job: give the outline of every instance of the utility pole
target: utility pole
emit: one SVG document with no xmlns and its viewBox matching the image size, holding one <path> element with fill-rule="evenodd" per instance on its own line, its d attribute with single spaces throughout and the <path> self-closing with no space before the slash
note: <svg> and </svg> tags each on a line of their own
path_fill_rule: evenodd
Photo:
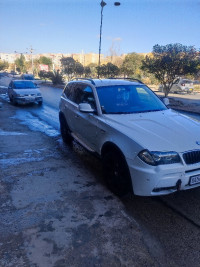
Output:
<svg viewBox="0 0 200 267">
<path fill-rule="evenodd" d="M 32 70 L 32 74 L 35 74 L 33 73 L 34 71 L 33 58 L 33 51 L 36 50 L 32 48 L 32 44 L 30 47 L 30 50 L 28 47 L 27 49 L 31 54 Z"/>
</svg>

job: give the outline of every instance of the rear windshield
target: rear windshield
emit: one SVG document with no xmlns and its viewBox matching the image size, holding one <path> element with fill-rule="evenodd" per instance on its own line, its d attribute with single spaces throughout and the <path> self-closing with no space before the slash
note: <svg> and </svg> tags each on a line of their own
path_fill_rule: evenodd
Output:
<svg viewBox="0 0 200 267">
<path fill-rule="evenodd" d="M 29 81 L 16 81 L 18 82 L 14 82 L 14 88 L 17 89 L 28 89 L 31 88 L 29 89 L 36 88 L 35 84 L 33 82 Z"/>
<path fill-rule="evenodd" d="M 28 80 L 34 80 L 34 76 L 30 75 L 23 75 L 23 79 Z"/>
</svg>

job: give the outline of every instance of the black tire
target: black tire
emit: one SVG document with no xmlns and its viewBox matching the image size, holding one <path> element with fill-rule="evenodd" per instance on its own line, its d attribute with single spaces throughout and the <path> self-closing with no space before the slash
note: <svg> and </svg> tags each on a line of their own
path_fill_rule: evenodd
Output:
<svg viewBox="0 0 200 267">
<path fill-rule="evenodd" d="M 60 118 L 60 130 L 62 138 L 64 143 L 69 144 L 71 144 L 73 140 L 73 137 L 71 136 L 71 132 L 64 117 L 62 115 Z"/>
<path fill-rule="evenodd" d="M 108 187 L 113 193 L 119 197 L 123 197 L 129 193 L 133 193 L 133 191 L 131 179 L 129 170 L 126 161 L 124 157 L 117 149 L 113 149 L 105 154 L 103 157 L 103 166 L 104 176 L 106 180 L 106 183 Z"/>
<path fill-rule="evenodd" d="M 38 105 L 41 106 L 43 103 L 43 101 L 38 101 Z"/>
<path fill-rule="evenodd" d="M 10 100 L 13 105 L 17 105 L 17 102 L 13 96 L 10 98 Z"/>
</svg>

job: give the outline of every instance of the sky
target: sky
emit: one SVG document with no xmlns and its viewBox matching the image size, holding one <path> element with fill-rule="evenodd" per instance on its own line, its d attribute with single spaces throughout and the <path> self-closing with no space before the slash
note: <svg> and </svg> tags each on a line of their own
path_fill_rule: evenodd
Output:
<svg viewBox="0 0 200 267">
<path fill-rule="evenodd" d="M 100 0 L 0 0 L 0 52 L 5 53 L 14 53 L 14 51 L 21 53 L 28 52 L 31 46 L 35 49 L 33 54 L 46 53 L 98 53 L 99 49 L 100 26 L 101 12 Z M 114 6 L 114 0 L 104 0 L 107 4 L 103 10 L 102 39 L 101 51 L 105 55 L 109 55 L 112 48 L 117 54 L 125 54 L 133 52 L 142 53 L 147 53 L 152 51 L 153 46 L 157 44 L 162 45 L 173 43 L 179 43 L 200 49 L 200 0 L 120 0 L 121 6 Z"/>
</svg>

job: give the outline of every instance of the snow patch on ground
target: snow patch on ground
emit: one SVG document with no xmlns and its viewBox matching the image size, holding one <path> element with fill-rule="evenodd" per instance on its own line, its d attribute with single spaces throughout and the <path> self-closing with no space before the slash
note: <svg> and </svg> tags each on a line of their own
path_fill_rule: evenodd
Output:
<svg viewBox="0 0 200 267">
<path fill-rule="evenodd" d="M 28 135 L 25 133 L 13 132 L 3 131 L 1 128 L 0 131 L 0 136 L 10 136 L 23 135 Z"/>
<path fill-rule="evenodd" d="M 17 114 L 11 118 L 22 120 L 21 124 L 26 125 L 32 130 L 35 131 L 39 131 L 46 134 L 47 135 L 51 137 L 55 137 L 59 135 L 60 133 L 54 128 L 50 125 L 43 121 L 37 117 L 32 115 L 30 112 L 23 110 L 19 110 L 15 113 Z"/>
</svg>

